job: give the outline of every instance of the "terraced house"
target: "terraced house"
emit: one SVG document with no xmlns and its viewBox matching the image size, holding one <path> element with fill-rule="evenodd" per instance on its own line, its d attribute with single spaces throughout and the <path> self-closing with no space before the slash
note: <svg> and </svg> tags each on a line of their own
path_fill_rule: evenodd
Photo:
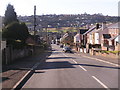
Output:
<svg viewBox="0 0 120 90">
<path fill-rule="evenodd" d="M 87 31 L 84 35 L 86 38 L 84 38 L 87 50 L 89 51 L 89 48 L 92 47 L 94 49 L 106 50 L 111 51 L 118 51 L 118 49 L 119 43 L 120 43 L 118 39 L 119 39 L 119 31 L 120 27 L 119 26 L 120 22 L 116 23 L 109 24 L 105 23 L 102 23 L 102 25 L 96 24 L 98 25 L 94 26 Z"/>
</svg>

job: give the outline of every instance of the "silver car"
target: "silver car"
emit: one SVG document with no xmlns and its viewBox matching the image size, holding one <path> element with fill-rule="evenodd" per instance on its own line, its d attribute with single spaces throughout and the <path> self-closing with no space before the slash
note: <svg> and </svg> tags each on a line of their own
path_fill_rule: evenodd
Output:
<svg viewBox="0 0 120 90">
<path fill-rule="evenodd" d="M 65 46 L 64 48 L 63 46 L 63 50 L 64 52 L 68 52 L 72 53 L 72 51 L 70 47 Z"/>
</svg>

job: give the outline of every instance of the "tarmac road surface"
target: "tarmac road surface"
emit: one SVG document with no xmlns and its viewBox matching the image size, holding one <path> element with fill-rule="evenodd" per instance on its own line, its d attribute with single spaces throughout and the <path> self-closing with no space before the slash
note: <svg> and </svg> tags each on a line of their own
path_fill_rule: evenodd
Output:
<svg viewBox="0 0 120 90">
<path fill-rule="evenodd" d="M 24 85 L 22 88 L 104 88 L 108 90 L 109 90 L 112 88 L 118 88 L 118 67 L 109 63 L 103 62 L 99 60 L 95 60 L 92 58 L 85 57 L 85 56 L 74 53 L 66 53 L 62 52 L 62 49 L 57 45 L 53 44 L 52 47 L 52 55 L 45 59 L 47 61 L 39 65 L 38 66 L 33 74 L 29 79 Z"/>
</svg>

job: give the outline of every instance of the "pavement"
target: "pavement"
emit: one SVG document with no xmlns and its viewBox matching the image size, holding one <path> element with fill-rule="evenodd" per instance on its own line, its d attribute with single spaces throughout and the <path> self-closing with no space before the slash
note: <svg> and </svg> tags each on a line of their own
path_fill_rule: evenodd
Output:
<svg viewBox="0 0 120 90">
<path fill-rule="evenodd" d="M 118 64 L 120 65 L 120 58 L 111 58 L 103 56 L 93 55 L 88 54 L 90 53 L 84 53 L 77 51 L 73 50 L 74 52 L 82 56 L 82 55 L 94 58 L 101 59 L 105 61 L 108 61 L 113 63 Z"/>
<path fill-rule="evenodd" d="M 40 55 L 30 57 L 22 59 L 19 61 L 7 66 L 3 66 L 2 79 L 3 79 L 2 83 L 2 87 L 5 88 L 10 88 L 8 89 L 15 87 L 16 83 L 18 83 L 21 79 L 22 77 L 23 79 L 23 75 L 24 77 L 26 73 L 32 69 L 30 68 L 33 68 L 36 64 L 37 63 L 42 63 L 39 65 L 39 69 L 38 70 L 42 67 L 42 68 L 46 68 L 43 63 L 45 63 L 46 59 L 46 58 L 50 57 L 50 60 L 52 57 L 52 61 L 54 61 L 53 58 L 57 56 L 49 56 L 51 55 L 51 51 L 45 51 L 45 52 L 40 54 Z M 86 56 L 88 57 L 100 59 L 110 62 L 117 64 L 118 64 L 118 59 L 104 58 L 106 57 L 95 56 L 85 53 L 75 52 L 75 54 L 77 54 L 79 56 Z M 56 72 L 59 72 L 58 71 L 54 71 L 50 72 L 50 74 L 46 75 L 48 74 L 45 74 L 44 78 L 47 77 L 51 77 L 46 79 L 50 79 L 50 81 L 52 81 L 51 79 L 55 78 L 53 77 L 55 76 L 47 76 L 50 75 L 54 75 L 51 73 Z M 58 66 L 58 67 L 56 65 L 52 65 L 55 67 L 51 67 L 51 64 L 47 64 L 50 65 L 49 68 L 54 68 L 56 67 L 56 68 L 61 67 L 68 68 L 63 66 Z M 67 82 L 63 82 L 63 83 L 60 83 L 65 87 L 68 87 L 67 86 Z M 40 84 L 44 86 L 40 86 L 42 87 L 47 87 L 44 85 L 46 82 L 47 81 L 42 81 L 44 82 Z M 44 73 L 45 71 L 35 71 L 35 73 Z M 28 87 L 29 85 L 29 88 L 31 84 L 28 84 L 28 86 L 26 85 L 23 87 Z M 74 87 L 78 87 L 79 89 L 79 87 L 75 85 L 70 85 Z M 60 86 L 58 85 L 55 86 L 57 88 L 61 86 L 60 84 Z M 96 85 L 100 88 L 102 87 L 100 85 Z M 95 84 L 95 81 L 89 78 L 88 79 L 92 80 Z M 58 82 L 59 80 L 57 81 L 53 81 L 53 83 Z M 62 65 L 69 65 L 69 62 L 68 64 L 65 63 L 65 64 Z M 69 66 L 67 67 L 73 68 L 75 67 Z M 74 80 L 72 81 L 76 82 L 74 81 L 78 79 L 77 78 Z M 73 77 L 68 77 L 68 79 L 71 78 Z M 64 83 L 66 86 L 64 86 L 64 85 L 62 84 Z M 92 87 L 92 85 L 91 83 L 90 87 Z M 93 86 L 93 87 L 98 88 L 94 86 Z M 63 57 L 61 56 L 60 56 L 58 57 Z M 58 64 L 56 63 L 55 63 L 53 64 Z M 46 83 L 51 83 L 49 82 L 48 82 Z M 39 87 L 39 86 L 40 85 L 36 86 Z M 84 84 L 83 87 L 85 87 Z M 49 89 L 49 84 L 48 87 Z M 73 72 L 75 72 L 74 70 Z M 49 73 L 48 71 L 47 73 Z M 60 77 L 62 77 L 61 75 Z M 79 76 L 75 76 L 77 77 Z M 78 81 L 77 83 L 79 83 Z M 87 83 L 86 81 L 85 83 Z M 53 86 L 55 85 L 51 85 Z M 66 62 L 66 59 L 65 60 Z M 86 76 L 87 78 L 87 75 Z M 68 81 L 69 83 L 69 80 Z M 82 86 L 82 83 L 81 84 Z"/>
<path fill-rule="evenodd" d="M 24 58 L 20 59 L 19 59 L 11 64 L 10 65 L 6 65 L 2 66 L 2 86 L 3 90 L 7 88 L 7 89 L 11 89 L 11 88 L 15 87 L 16 83 L 18 83 L 21 79 L 21 77 L 22 79 L 24 75 L 33 68 L 35 64 L 39 62 L 40 64 L 40 62 L 44 62 L 46 57 L 48 57 L 51 53 L 52 52 L 48 52 L 47 50 L 45 51 L 40 53 L 40 54 Z"/>
</svg>

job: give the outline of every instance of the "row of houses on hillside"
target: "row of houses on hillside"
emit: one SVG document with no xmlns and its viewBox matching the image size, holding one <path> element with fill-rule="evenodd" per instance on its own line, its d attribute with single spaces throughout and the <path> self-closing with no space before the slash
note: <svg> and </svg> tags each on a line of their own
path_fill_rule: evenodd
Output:
<svg viewBox="0 0 120 90">
<path fill-rule="evenodd" d="M 74 35 L 74 42 L 76 46 L 76 47 L 80 47 L 82 46 L 86 47 L 86 51 L 89 52 L 90 49 L 97 49 L 102 50 L 115 51 L 119 51 L 118 48 L 119 50 L 120 42 L 119 38 L 120 36 L 119 34 L 120 30 L 119 32 L 120 28 L 120 22 L 116 23 L 114 23 L 108 24 L 104 22 L 105 23 L 99 24 L 94 25 L 88 29 L 84 30 L 83 31 L 82 29 L 83 33 L 79 32 L 75 37 Z"/>
</svg>

